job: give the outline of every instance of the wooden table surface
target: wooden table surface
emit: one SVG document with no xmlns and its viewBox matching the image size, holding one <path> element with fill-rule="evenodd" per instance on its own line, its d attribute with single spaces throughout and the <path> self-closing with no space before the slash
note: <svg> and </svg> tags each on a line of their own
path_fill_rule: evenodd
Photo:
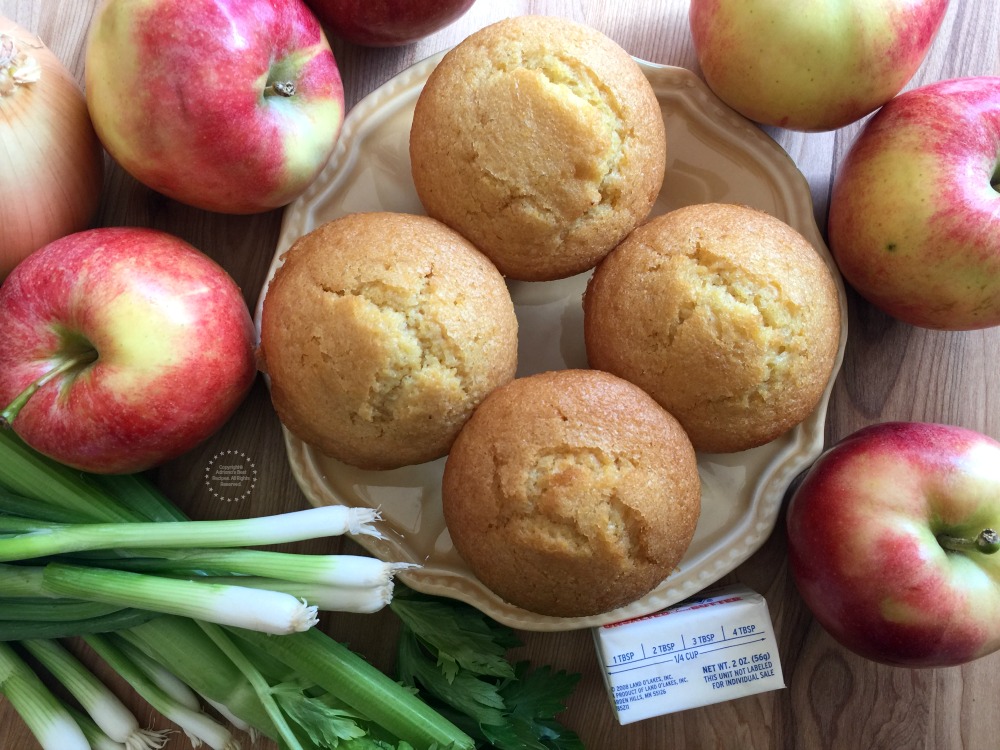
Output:
<svg viewBox="0 0 1000 750">
<path fill-rule="evenodd" d="M 782 518 L 764 546 L 723 581 L 741 581 L 766 596 L 779 641 L 787 689 L 620 727 L 615 721 L 600 678 L 589 632 L 525 633 L 517 655 L 583 675 L 563 719 L 591 749 L 644 748 L 926 748 L 939 750 L 1000 747 L 1000 704 L 996 701 L 1000 653 L 960 668 L 914 671 L 877 665 L 848 653 L 821 630 L 802 603 L 789 576 Z M 961 425 L 1000 438 L 1000 389 L 996 373 L 1000 352 L 1000 328 L 968 333 L 929 332 L 892 320 L 849 292 L 849 333 L 845 360 L 830 401 L 826 432 L 828 444 L 871 422 L 894 420 L 934 421 Z M 473 31 L 510 14 L 541 13 L 565 16 L 595 26 L 640 59 L 698 70 L 687 21 L 688 3 L 683 0 L 480 2 L 451 27 L 417 43 L 397 49 L 364 49 L 332 41 L 344 80 L 348 107 L 408 65 L 454 44 Z M 158 483 L 183 508 L 196 518 L 247 517 L 306 507 L 287 466 L 280 430 L 264 386 L 260 381 L 233 419 L 207 443 L 155 473 Z M 281 220 L 281 211 L 247 217 L 220 216 L 183 206 L 151 192 L 113 165 L 107 176 L 98 221 L 99 225 L 148 225 L 179 235 L 221 262 L 240 284 L 252 309 L 272 258 Z M 932 49 L 910 86 L 957 76 L 1000 75 L 1000 8 L 996 0 L 953 0 Z M 82 83 L 86 37 L 96 0 L 0 0 L 0 13 L 39 34 Z M 814 134 L 769 130 L 809 180 L 819 227 L 824 228 L 831 178 L 858 130 L 858 124 L 834 132 Z M 392 668 L 396 629 L 394 616 L 386 613 L 325 617 L 322 626 L 385 670 Z M 225 503 L 212 496 L 202 481 L 206 464 L 218 451 L 244 451 L 260 470 L 252 496 L 239 503 Z M 11 708 L 0 697 L 0 747 L 9 750 L 38 747 Z M 359 551 L 350 541 L 297 545 L 301 551 Z M 144 721 L 151 710 L 119 683 L 115 684 Z M 171 748 L 189 747 L 182 735 L 174 737 Z"/>
</svg>

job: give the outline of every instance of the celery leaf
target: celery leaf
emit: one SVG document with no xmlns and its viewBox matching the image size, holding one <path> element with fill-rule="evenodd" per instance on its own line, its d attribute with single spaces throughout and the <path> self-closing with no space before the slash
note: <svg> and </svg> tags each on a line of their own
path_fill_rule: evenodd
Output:
<svg viewBox="0 0 1000 750">
<path fill-rule="evenodd" d="M 507 705 L 508 709 L 503 726 L 481 725 L 482 731 L 494 747 L 506 750 L 583 750 L 583 746 L 578 737 L 555 721 L 554 717 L 565 708 L 565 699 L 570 696 L 580 676 L 562 671 L 555 672 L 548 665 L 529 672 L 527 662 L 520 662 L 515 667 L 516 679 L 505 682 L 500 688 L 500 693 Z"/>
<path fill-rule="evenodd" d="M 429 697 L 428 703 L 438 702 L 437 709 L 484 746 L 502 750 L 582 750 L 583 746 L 577 735 L 555 720 L 580 677 L 546 666 L 530 671 L 528 662 L 511 663 L 506 656 L 507 650 L 520 644 L 513 631 L 492 620 L 473 608 L 458 602 L 419 595 L 399 587 L 391 607 L 403 622 L 399 644 L 397 667 L 399 679 L 405 684 L 417 687 Z"/>
<path fill-rule="evenodd" d="M 289 682 L 271 687 L 271 692 L 284 714 L 306 732 L 313 743 L 324 748 L 337 748 L 346 747 L 342 742 L 366 737 L 369 733 L 356 722 L 357 717 L 342 709 L 330 706 L 319 699 L 306 696 L 298 685 Z M 370 745 L 373 749 L 378 745 Z"/>
<path fill-rule="evenodd" d="M 512 667 L 504 658 L 505 652 L 520 643 L 510 630 L 498 628 L 471 606 L 442 601 L 414 594 L 408 591 L 405 595 L 397 592 L 390 606 L 408 628 L 424 642 L 437 651 L 438 664 L 446 679 L 453 680 L 461 668 L 474 674 L 501 677 L 513 677 Z"/>
<path fill-rule="evenodd" d="M 400 639 L 398 667 L 400 679 L 406 684 L 419 686 L 439 700 L 474 719 L 476 723 L 502 723 L 505 704 L 499 694 L 497 685 L 479 679 L 473 674 L 461 671 L 451 679 L 447 678 L 420 644 L 413 633 L 404 629 Z"/>
</svg>

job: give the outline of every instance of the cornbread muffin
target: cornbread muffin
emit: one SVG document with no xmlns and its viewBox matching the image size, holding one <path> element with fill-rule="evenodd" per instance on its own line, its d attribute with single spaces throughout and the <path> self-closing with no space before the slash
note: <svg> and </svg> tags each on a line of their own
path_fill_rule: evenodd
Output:
<svg viewBox="0 0 1000 750">
<path fill-rule="evenodd" d="M 476 32 L 447 54 L 432 73 L 418 100 L 410 134 L 412 173 L 417 192 L 428 214 L 456 229 L 487 255 L 505 275 L 518 280 L 548 280 L 566 277 L 591 268 L 648 215 L 661 187 L 665 168 L 665 129 L 658 101 L 642 70 L 622 48 L 596 30 L 556 17 L 524 16 L 505 20 Z"/>
<path fill-rule="evenodd" d="M 538 614 L 567 617 L 592 615 L 614 609 L 642 597 L 672 573 L 690 544 L 700 513 L 700 482 L 693 448 L 678 422 L 640 389 L 608 373 L 592 370 L 561 370 L 517 379 L 488 395 L 461 432 L 446 461 L 442 491 L 444 517 L 455 547 L 477 577 L 491 590 L 510 603 Z"/>
<path fill-rule="evenodd" d="M 292 433 L 330 456 L 363 469 L 388 469 L 442 457 L 477 404 L 494 388 L 514 378 L 517 355 L 517 324 L 511 299 L 502 277 L 488 260 L 457 233 L 428 217 L 389 213 L 353 214 L 326 224 L 303 236 L 289 249 L 268 288 L 262 307 L 260 354 L 263 368 L 270 377 L 271 397 L 279 418 Z"/>
<path fill-rule="evenodd" d="M 833 370 L 841 328 L 838 294 L 830 270 L 808 241 L 785 223 L 762 212 L 738 205 L 707 204 L 686 207 L 656 218 L 638 229 L 603 261 L 590 280 L 584 298 L 584 331 L 589 364 L 631 381 L 648 392 L 683 425 L 698 452 L 739 452 L 771 441 L 799 423 L 816 408 Z"/>
</svg>

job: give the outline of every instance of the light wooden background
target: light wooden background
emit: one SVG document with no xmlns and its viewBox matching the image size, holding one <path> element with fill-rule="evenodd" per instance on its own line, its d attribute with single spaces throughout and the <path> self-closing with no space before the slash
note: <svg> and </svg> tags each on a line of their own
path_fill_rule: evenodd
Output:
<svg viewBox="0 0 1000 750">
<path fill-rule="evenodd" d="M 783 518 L 766 545 L 725 580 L 738 580 L 766 595 L 779 639 L 786 690 L 619 727 L 604 694 L 589 633 L 527 634 L 517 655 L 584 675 L 563 719 L 594 750 L 673 748 L 799 749 L 846 748 L 927 750 L 990 749 L 1000 747 L 999 653 L 961 668 L 913 671 L 875 665 L 842 649 L 816 625 L 798 597 L 788 574 Z M 1000 438 L 1000 329 L 965 333 L 928 332 L 891 320 L 850 293 L 849 337 L 845 361 L 830 404 L 826 438 L 831 442 L 869 423 L 891 420 L 924 420 L 962 425 Z M 634 0 L 503 2 L 480 0 L 467 15 L 447 29 L 414 45 L 391 50 L 367 50 L 333 42 L 344 80 L 348 107 L 411 63 L 454 44 L 479 27 L 512 14 L 541 13 L 565 16 L 597 27 L 638 58 L 697 69 L 684 0 Z M 223 431 L 205 445 L 157 472 L 158 481 L 182 507 L 200 519 L 260 515 L 305 506 L 286 465 L 279 427 L 261 382 L 250 398 Z M 115 167 L 108 174 L 98 221 L 103 225 L 146 225 L 176 233 L 222 262 L 243 288 L 249 305 L 254 305 L 276 242 L 281 212 L 248 217 L 225 217 L 187 208 L 150 192 Z M 1000 4 L 995 0 L 953 0 L 932 50 L 910 86 L 951 77 L 1000 73 Z M 0 0 L 0 13 L 37 32 L 82 82 L 85 40 L 95 0 Z M 811 185 L 819 226 L 824 227 L 831 179 L 859 127 L 854 125 L 832 133 L 814 134 L 769 131 L 793 158 Z M 257 486 L 248 502 L 225 504 L 211 498 L 200 479 L 207 461 L 219 450 L 244 450 L 261 469 Z M 386 670 L 391 668 L 396 629 L 392 615 L 327 617 L 323 626 Z M 38 745 L 0 697 L 0 748 L 30 750 Z M 150 710 L 122 686 L 121 692 L 144 719 Z M 301 551 L 332 551 L 327 545 L 303 544 Z M 183 736 L 174 736 L 172 748 L 189 748 Z"/>
</svg>

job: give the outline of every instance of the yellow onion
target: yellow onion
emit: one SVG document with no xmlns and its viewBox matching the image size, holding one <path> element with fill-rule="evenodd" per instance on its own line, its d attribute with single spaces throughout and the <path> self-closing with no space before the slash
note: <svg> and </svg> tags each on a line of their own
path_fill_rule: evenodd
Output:
<svg viewBox="0 0 1000 750">
<path fill-rule="evenodd" d="M 0 16 L 0 282 L 21 259 L 36 249 L 62 236 L 87 228 L 97 209 L 103 178 L 103 151 L 92 126 L 82 92 L 69 72 L 58 59 L 37 37 L 8 19 Z"/>
</svg>

